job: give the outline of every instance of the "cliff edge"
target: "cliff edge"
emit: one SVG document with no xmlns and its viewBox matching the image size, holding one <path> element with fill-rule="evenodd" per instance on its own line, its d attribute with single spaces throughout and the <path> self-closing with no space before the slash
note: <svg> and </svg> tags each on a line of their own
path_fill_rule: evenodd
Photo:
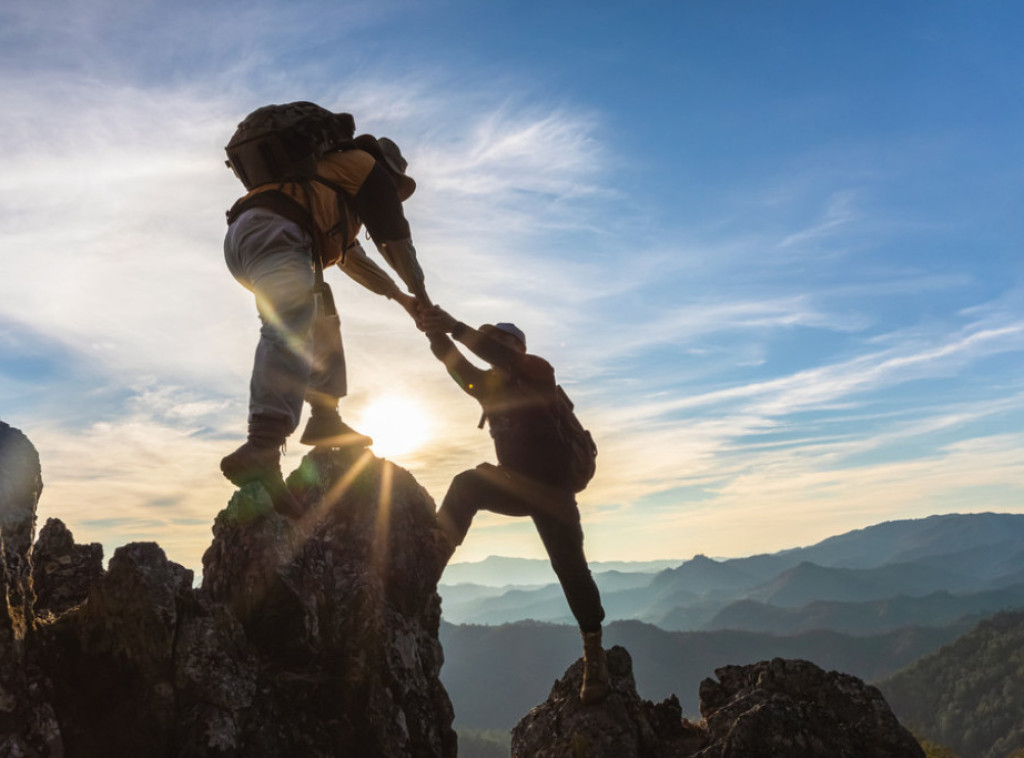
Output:
<svg viewBox="0 0 1024 758">
<path fill-rule="evenodd" d="M 24 436 L 4 425 L 0 501 L 3 597 L 0 609 L 0 755 L 58 758 L 65 756 L 245 756 L 249 758 L 291 756 L 454 758 L 457 750 L 452 707 L 438 676 L 444 658 L 438 638 L 440 608 L 431 536 L 435 526 L 433 501 L 407 472 L 366 452 L 353 457 L 332 450 L 310 452 L 288 480 L 309 513 L 296 523 L 277 515 L 259 484 L 240 489 L 215 519 L 213 541 L 203 558 L 203 584 L 195 589 L 192 572 L 168 560 L 156 543 L 132 543 L 117 549 L 104 571 L 100 545 L 76 545 L 63 523 L 50 519 L 31 548 L 40 483 L 38 457 Z"/>
</svg>

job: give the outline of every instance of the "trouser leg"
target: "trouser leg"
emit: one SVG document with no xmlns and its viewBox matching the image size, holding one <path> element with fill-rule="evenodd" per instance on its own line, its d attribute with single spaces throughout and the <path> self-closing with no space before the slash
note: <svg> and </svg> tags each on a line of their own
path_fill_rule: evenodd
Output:
<svg viewBox="0 0 1024 758">
<path fill-rule="evenodd" d="M 581 630 L 586 633 L 598 632 L 605 615 L 601 602 L 599 591 L 590 571 L 583 549 L 583 533 L 576 504 L 571 505 L 575 518 L 554 518 L 548 515 L 536 514 L 533 519 L 549 556 L 553 568 L 558 578 L 570 608 Z"/>
<path fill-rule="evenodd" d="M 508 516 L 530 516 L 529 504 L 523 501 L 514 482 L 501 468 L 488 464 L 482 464 L 476 468 L 462 472 L 454 478 L 437 514 L 438 523 L 455 545 L 461 545 L 470 527 L 474 517 L 479 510 L 486 510 Z"/>
<path fill-rule="evenodd" d="M 455 546 L 462 543 L 477 512 L 483 510 L 510 516 L 532 516 L 573 614 L 583 632 L 599 631 L 605 615 L 599 591 L 588 567 L 583 548 L 583 535 L 579 514 L 571 491 L 557 491 L 490 464 L 482 464 L 455 477 L 437 514 L 438 523 Z"/>
<path fill-rule="evenodd" d="M 250 385 L 249 436 L 254 441 L 283 440 L 296 428 L 301 414 L 302 402 L 310 380 L 313 345 L 313 326 L 316 309 L 312 290 L 314 278 L 309 236 L 297 225 L 263 209 L 254 209 L 243 214 L 230 226 L 225 242 L 225 259 L 232 274 L 255 295 L 261 326 Z"/>
</svg>

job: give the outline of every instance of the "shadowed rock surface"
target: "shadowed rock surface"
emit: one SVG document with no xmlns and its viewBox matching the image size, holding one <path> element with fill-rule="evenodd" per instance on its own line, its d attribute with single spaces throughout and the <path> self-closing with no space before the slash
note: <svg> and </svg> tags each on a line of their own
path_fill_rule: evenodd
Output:
<svg viewBox="0 0 1024 758">
<path fill-rule="evenodd" d="M 260 485 L 245 486 L 216 517 L 213 542 L 205 554 L 203 586 L 194 589 L 192 572 L 169 560 L 156 543 L 132 543 L 116 549 L 105 572 L 100 547 L 76 545 L 63 523 L 51 518 L 36 543 L 34 572 L 25 536 L 26 521 L 34 524 L 39 488 L 38 457 L 34 477 L 4 477 L 2 545 L 15 544 L 14 560 L 5 559 L 0 655 L 0 756 L 148 756 L 243 756 L 254 758 L 288 756 L 455 758 L 456 748 L 452 707 L 438 675 L 444 657 L 437 637 L 440 615 L 431 533 L 436 526 L 433 501 L 408 473 L 367 453 L 354 459 L 335 451 L 313 451 L 288 480 L 310 512 L 298 523 L 278 517 Z M 33 613 L 32 574 L 39 586 L 38 613 Z M 23 471 L 22 437 L 16 439 L 18 471 Z M 9 471 L 15 458 L 7 456 L 0 471 Z M 30 502 L 24 481 L 36 482 Z"/>
<path fill-rule="evenodd" d="M 86 601 L 90 585 L 103 574 L 103 548 L 98 542 L 85 545 L 76 544 L 72 533 L 59 519 L 50 518 L 42 528 L 31 554 L 33 584 L 35 595 L 35 616 L 42 616 L 48 613 L 57 616 Z"/>
<path fill-rule="evenodd" d="M 583 668 L 581 659 L 572 664 L 561 679 L 556 681 L 546 702 L 531 710 L 512 731 L 512 758 L 671 758 L 691 755 L 704 744 L 705 735 L 699 726 L 684 720 L 678 700 L 673 696 L 658 705 L 642 699 L 637 695 L 630 654 L 622 647 L 616 646 L 606 651 L 612 689 L 608 698 L 600 705 L 584 706 L 579 699 Z"/>
<path fill-rule="evenodd" d="M 597 706 L 583 707 L 577 698 L 583 669 L 579 660 L 555 684 L 547 701 L 534 709 L 512 730 L 512 758 L 825 758 L 923 758 L 924 752 L 910 733 L 900 725 L 877 689 L 852 676 L 823 670 L 806 661 L 778 659 L 747 666 L 724 667 L 715 671 L 719 681 L 707 678 L 700 687 L 702 722 L 685 721 L 674 695 L 658 705 L 641 699 L 635 691 L 630 657 L 623 648 L 615 647 L 608 654 L 613 690 L 607 701 Z"/>
</svg>

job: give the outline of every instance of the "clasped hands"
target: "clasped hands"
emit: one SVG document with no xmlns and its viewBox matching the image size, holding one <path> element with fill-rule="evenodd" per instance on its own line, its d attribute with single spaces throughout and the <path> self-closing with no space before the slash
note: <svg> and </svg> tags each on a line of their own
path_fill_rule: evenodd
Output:
<svg viewBox="0 0 1024 758">
<path fill-rule="evenodd" d="M 428 334 L 450 333 L 458 322 L 456 319 L 437 305 L 425 305 L 416 296 L 402 292 L 398 292 L 393 297 L 406 311 L 414 321 L 418 329 Z"/>
</svg>

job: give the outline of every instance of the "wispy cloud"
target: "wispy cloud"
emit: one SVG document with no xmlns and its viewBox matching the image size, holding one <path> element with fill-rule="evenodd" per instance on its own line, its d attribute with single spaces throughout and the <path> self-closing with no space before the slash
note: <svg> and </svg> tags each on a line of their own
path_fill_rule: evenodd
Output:
<svg viewBox="0 0 1024 758">
<path fill-rule="evenodd" d="M 1024 318 L 1019 281 L 980 281 L 970 245 L 932 263 L 948 240 L 917 236 L 947 220 L 889 203 L 892 152 L 839 145 L 780 162 L 773 176 L 739 177 L 707 197 L 697 182 L 664 181 L 662 159 L 617 136 L 608 113 L 568 96 L 546 97 L 515 72 L 457 70 L 439 59 L 411 66 L 384 31 L 395 18 L 427 12 L 407 3 L 237 3 L 120 4 L 107 0 L 44 4 L 16 1 L 0 10 L 0 162 L 0 402 L 0 417 L 24 427 L 44 455 L 44 511 L 68 519 L 80 539 L 158 539 L 178 559 L 196 567 L 212 516 L 231 493 L 215 464 L 243 435 L 248 377 L 258 324 L 250 294 L 231 280 L 222 262 L 223 214 L 241 188 L 223 164 L 222 146 L 243 114 L 264 102 L 309 98 L 355 114 L 359 128 L 400 142 L 420 187 L 406 206 L 431 295 L 468 323 L 512 319 L 526 329 L 532 348 L 552 361 L 600 444 L 599 474 L 585 494 L 589 546 L 616 558 L 634 550 L 676 556 L 690 548 L 723 555 L 754 545 L 783 547 L 894 514 L 925 515 L 931 509 L 1019 505 L 1023 466 L 1012 420 L 1020 417 Z M 430 447 L 399 458 L 438 499 L 454 474 L 494 455 L 489 435 L 476 429 L 478 407 L 451 383 L 401 309 L 329 271 L 342 313 L 352 392 L 342 408 L 357 427 L 374 398 L 399 394 L 420 406 L 436 435 Z M 531 526 L 482 517 L 488 552 L 539 550 Z M 701 208 L 703 216 L 675 219 L 684 208 Z M 309 40 L 311 12 L 323 33 Z"/>
</svg>

